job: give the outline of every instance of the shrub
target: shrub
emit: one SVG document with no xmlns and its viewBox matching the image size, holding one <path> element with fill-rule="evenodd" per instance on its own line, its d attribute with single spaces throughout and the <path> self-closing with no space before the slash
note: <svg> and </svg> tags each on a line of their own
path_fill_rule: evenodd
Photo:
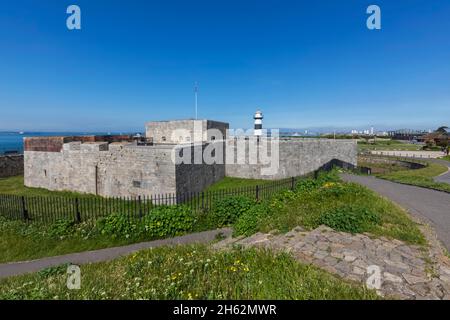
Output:
<svg viewBox="0 0 450 320">
<path fill-rule="evenodd" d="M 127 217 L 127 215 L 118 213 L 114 213 L 104 218 L 98 220 L 96 226 L 99 232 L 104 235 L 110 235 L 114 237 L 124 237 L 128 238 L 132 237 L 137 236 L 138 232 L 139 232 L 136 223 Z"/>
<path fill-rule="evenodd" d="M 74 220 L 65 219 L 62 219 L 58 220 L 49 227 L 48 234 L 52 237 L 57 237 L 59 238 L 67 236 L 73 234 L 75 230 L 74 228 L 75 222 Z"/>
<path fill-rule="evenodd" d="M 262 219 L 270 214 L 270 207 L 266 204 L 257 204 L 253 206 L 239 217 L 234 225 L 234 230 L 235 234 L 249 236 L 257 232 L 259 223 Z"/>
<path fill-rule="evenodd" d="M 335 230 L 353 233 L 359 233 L 368 231 L 371 226 L 381 224 L 381 218 L 379 214 L 365 207 L 348 205 L 344 205 L 322 214 L 319 219 L 319 223 L 330 227 Z"/>
<path fill-rule="evenodd" d="M 278 209 L 278 210 L 282 209 L 285 205 L 287 201 L 293 200 L 296 199 L 297 195 L 299 195 L 295 192 L 290 190 L 283 190 L 273 195 L 269 201 L 269 205 L 270 209 L 274 210 Z"/>
<path fill-rule="evenodd" d="M 150 213 L 143 218 L 143 232 L 146 236 L 155 237 L 163 237 L 174 236 L 182 234 L 193 229 L 196 219 L 191 209 L 186 206 L 158 206 L 150 211 Z"/>
<path fill-rule="evenodd" d="M 311 178 L 301 179 L 296 183 L 295 191 L 300 193 L 305 192 L 310 192 L 315 190 L 321 187 L 327 183 L 336 183 L 340 181 L 336 168 L 331 171 L 327 172 L 319 172 L 317 178 L 315 179 Z"/>
<path fill-rule="evenodd" d="M 234 197 L 229 197 L 219 200 L 214 204 L 214 208 L 210 214 L 211 221 L 215 226 L 220 227 L 226 226 L 232 224 L 242 215 L 250 209 L 255 205 L 256 201 L 247 197 L 243 196 L 232 196 Z"/>
<path fill-rule="evenodd" d="M 296 184 L 295 191 L 298 192 L 302 193 L 306 192 L 310 192 L 316 189 L 321 186 L 321 181 L 313 179 L 307 178 L 309 179 L 303 179 L 299 180 Z"/>
</svg>

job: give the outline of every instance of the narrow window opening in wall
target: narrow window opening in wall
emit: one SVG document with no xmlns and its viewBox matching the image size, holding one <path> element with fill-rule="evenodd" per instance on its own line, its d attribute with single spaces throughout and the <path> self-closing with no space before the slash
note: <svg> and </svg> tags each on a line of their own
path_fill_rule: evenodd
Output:
<svg viewBox="0 0 450 320">
<path fill-rule="evenodd" d="M 133 186 L 133 187 L 137 188 L 141 188 L 141 184 L 142 185 L 141 181 L 135 180 L 132 182 Z"/>
<path fill-rule="evenodd" d="M 47 170 L 44 169 L 44 177 L 47 177 Z"/>
<path fill-rule="evenodd" d="M 166 141 L 166 137 L 164 136 L 162 136 L 162 141 L 166 142 L 164 141 Z"/>
<path fill-rule="evenodd" d="M 182 156 L 183 158 L 183 150 L 185 149 L 180 149 L 179 154 L 180 159 Z"/>
<path fill-rule="evenodd" d="M 213 141 L 217 138 L 215 136 L 211 136 L 211 140 Z"/>
<path fill-rule="evenodd" d="M 213 149 L 211 153 L 211 157 L 215 157 L 215 151 L 217 150 Z"/>
</svg>

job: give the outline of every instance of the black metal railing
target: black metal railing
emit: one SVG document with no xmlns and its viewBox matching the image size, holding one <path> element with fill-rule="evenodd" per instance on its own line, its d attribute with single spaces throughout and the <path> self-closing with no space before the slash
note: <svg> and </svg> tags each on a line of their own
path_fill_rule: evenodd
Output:
<svg viewBox="0 0 450 320">
<path fill-rule="evenodd" d="M 112 197 L 108 198 L 97 196 L 82 195 L 78 196 L 34 196 L 0 195 L 0 215 L 11 220 L 20 220 L 32 223 L 51 224 L 59 220 L 72 220 L 76 222 L 94 222 L 101 218 L 114 214 L 124 215 L 130 219 L 139 219 L 149 214 L 156 207 L 161 206 L 182 205 L 189 206 L 192 211 L 206 213 L 212 209 L 217 201 L 234 196 L 245 196 L 260 201 L 268 199 L 280 191 L 294 189 L 299 180 L 312 177 L 317 178 L 320 171 L 329 171 L 336 167 L 340 167 L 349 170 L 370 174 L 370 168 L 358 168 L 353 165 L 337 160 L 332 160 L 311 174 L 274 181 L 246 187 L 221 189 L 212 191 L 200 192 L 176 193 L 160 194 L 148 196 L 124 197 Z"/>
<path fill-rule="evenodd" d="M 265 183 L 259 185 L 236 188 L 221 189 L 212 191 L 183 193 L 183 194 L 170 193 L 147 196 L 127 197 L 112 197 L 108 198 L 96 196 L 89 196 L 81 195 L 77 197 L 73 196 L 34 196 L 0 195 L 0 215 L 8 219 L 45 224 L 51 224 L 59 220 L 72 220 L 76 222 L 94 222 L 100 218 L 113 214 L 122 214 L 131 219 L 139 219 L 148 214 L 157 206 L 185 205 L 198 212 L 207 212 L 212 209 L 217 201 L 231 196 L 245 196 L 259 201 L 270 198 L 274 194 L 280 191 L 294 188 L 300 176 L 287 179 Z"/>
</svg>

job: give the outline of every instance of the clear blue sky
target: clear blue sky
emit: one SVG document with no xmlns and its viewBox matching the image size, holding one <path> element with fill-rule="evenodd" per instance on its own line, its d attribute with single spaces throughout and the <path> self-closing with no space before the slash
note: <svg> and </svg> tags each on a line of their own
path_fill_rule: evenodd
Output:
<svg viewBox="0 0 450 320">
<path fill-rule="evenodd" d="M 45 0 L 11 0 L 0 3 L 0 130 L 141 130 L 145 121 L 194 117 L 193 83 L 199 81 L 199 117 L 230 121 L 232 127 L 252 127 L 252 113 L 259 107 L 265 113 L 265 127 L 289 127 L 300 128 L 322 126 L 348 127 L 369 125 L 399 127 L 435 127 L 442 124 L 450 125 L 450 0 L 345 1 L 325 0 L 292 1 L 232 0 L 181 1 Z M 366 27 L 366 7 L 376 3 L 382 8 L 382 31 L 369 31 Z M 66 7 L 71 4 L 80 5 L 82 13 L 82 31 L 69 31 L 66 27 Z"/>
</svg>

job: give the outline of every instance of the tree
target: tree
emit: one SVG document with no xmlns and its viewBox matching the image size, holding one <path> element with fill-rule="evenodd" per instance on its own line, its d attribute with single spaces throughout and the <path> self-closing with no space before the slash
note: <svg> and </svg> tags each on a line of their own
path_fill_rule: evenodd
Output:
<svg viewBox="0 0 450 320">
<path fill-rule="evenodd" d="M 450 129 L 446 126 L 441 126 L 434 132 L 438 134 L 438 136 L 435 140 L 437 145 L 441 146 L 448 156 L 449 154 L 449 134 L 447 130 Z"/>
<path fill-rule="evenodd" d="M 448 131 L 446 130 L 450 129 L 446 126 L 442 126 L 435 130 L 436 133 L 440 133 L 445 135 L 448 136 Z"/>
</svg>

